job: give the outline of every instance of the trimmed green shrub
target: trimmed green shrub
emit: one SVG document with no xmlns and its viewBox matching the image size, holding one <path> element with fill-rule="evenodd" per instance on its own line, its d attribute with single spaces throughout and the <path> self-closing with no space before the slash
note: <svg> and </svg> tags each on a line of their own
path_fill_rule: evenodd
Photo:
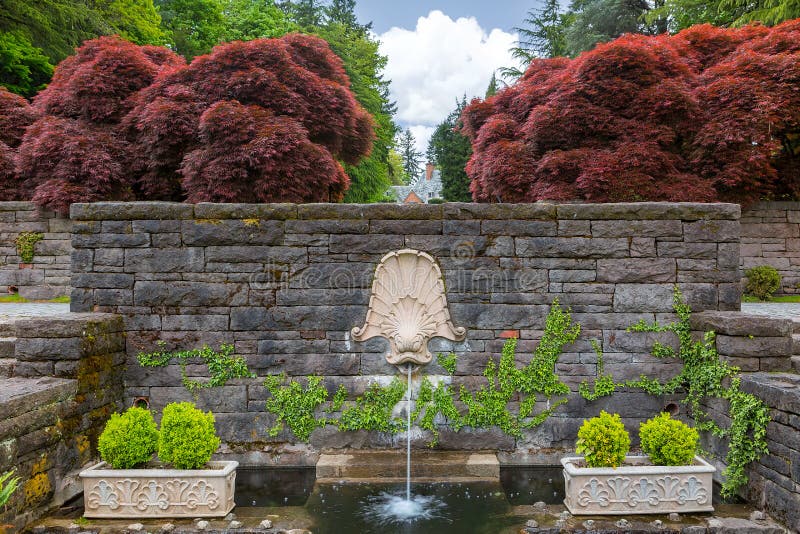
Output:
<svg viewBox="0 0 800 534">
<path fill-rule="evenodd" d="M 161 460 L 170 464 L 179 469 L 195 469 L 203 467 L 209 460 L 220 444 L 220 439 L 216 436 L 214 415 L 210 412 L 205 413 L 197 408 L 191 402 L 169 403 L 163 411 L 158 443 L 158 455 Z"/>
<path fill-rule="evenodd" d="M 584 421 L 578 432 L 578 439 L 576 445 L 576 452 L 584 455 L 587 466 L 592 467 L 617 467 L 621 465 L 630 447 L 630 438 L 618 414 L 609 414 L 602 410 L 599 416 Z"/>
<path fill-rule="evenodd" d="M 151 412 L 144 408 L 132 407 L 122 414 L 116 413 L 112 414 L 103 431 L 99 437 L 98 448 L 101 458 L 115 469 L 128 469 L 149 461 L 157 448 L 159 434 Z"/>
<path fill-rule="evenodd" d="M 640 424 L 639 435 L 642 449 L 654 465 L 673 466 L 691 465 L 698 448 L 699 435 L 697 430 L 678 420 L 671 419 L 669 413 L 663 413 L 645 422 Z"/>
<path fill-rule="evenodd" d="M 428 200 L 428 204 L 442 204 L 446 201 L 442 198 L 441 198 L 435 197 L 437 198 L 432 198 Z"/>
<path fill-rule="evenodd" d="M 747 279 L 746 286 L 746 293 L 756 297 L 761 300 L 767 300 L 771 299 L 775 291 L 779 290 L 781 283 L 781 276 L 773 266 L 766 265 L 750 268 L 745 271 L 745 275 Z"/>
</svg>

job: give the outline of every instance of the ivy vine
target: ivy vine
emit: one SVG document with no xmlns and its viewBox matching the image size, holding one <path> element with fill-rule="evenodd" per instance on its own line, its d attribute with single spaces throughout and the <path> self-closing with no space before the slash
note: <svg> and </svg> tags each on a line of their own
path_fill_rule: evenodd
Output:
<svg viewBox="0 0 800 534">
<path fill-rule="evenodd" d="M 39 232 L 22 232 L 15 238 L 15 244 L 18 257 L 19 256 L 22 263 L 30 263 L 33 261 L 35 250 L 35 244 L 42 240 L 44 238 L 44 234 Z"/>
<path fill-rule="evenodd" d="M 144 367 L 165 367 L 173 360 L 178 360 L 181 368 L 182 383 L 184 387 L 193 393 L 202 388 L 224 386 L 229 380 L 237 378 L 253 378 L 257 376 L 249 370 L 243 357 L 233 356 L 234 348 L 232 344 L 222 344 L 218 352 L 205 345 L 201 348 L 182 351 L 165 351 L 166 342 L 157 341 L 160 350 L 150 353 L 139 353 L 137 357 L 138 363 Z M 199 359 L 207 365 L 210 377 L 207 381 L 200 381 L 189 378 L 186 372 L 186 366 L 192 359 Z"/>
<path fill-rule="evenodd" d="M 679 320 L 665 325 L 641 321 L 627 330 L 633 332 L 670 332 L 676 334 L 679 341 L 679 348 L 677 352 L 671 347 L 656 341 L 651 352 L 656 358 L 678 358 L 683 362 L 682 372 L 664 383 L 643 375 L 637 380 L 615 383 L 611 377 L 602 372 L 602 354 L 598 351 L 598 376 L 592 391 L 585 382 L 581 385 L 580 394 L 589 401 L 613 393 L 616 388 L 624 386 L 637 388 L 653 395 L 673 394 L 681 390 L 686 396 L 681 402 L 687 406 L 697 428 L 722 439 L 727 439 L 729 447 L 725 461 L 727 465 L 722 474 L 725 479 L 721 492 L 724 497 L 730 497 L 749 480 L 744 470 L 746 466 L 768 452 L 766 437 L 767 424 L 770 420 L 768 407 L 757 397 L 741 390 L 741 381 L 738 368 L 720 359 L 716 349 L 714 331 L 706 332 L 701 341 L 695 341 L 692 337 L 690 322 L 691 309 L 676 286 L 673 297 L 673 308 Z M 708 399 L 720 399 L 727 402 L 731 425 L 722 429 L 701 407 Z"/>
</svg>

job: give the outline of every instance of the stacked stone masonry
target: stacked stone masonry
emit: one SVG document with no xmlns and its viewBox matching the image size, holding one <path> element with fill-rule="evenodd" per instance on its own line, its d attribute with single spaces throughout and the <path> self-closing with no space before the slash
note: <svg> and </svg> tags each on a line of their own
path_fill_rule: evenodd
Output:
<svg viewBox="0 0 800 534">
<path fill-rule="evenodd" d="M 0 292 L 6 292 L 10 287 L 17 288 L 22 297 L 30 299 L 48 299 L 69 294 L 70 268 L 70 242 L 71 222 L 68 218 L 60 217 L 53 213 L 39 210 L 31 202 L 0 202 Z M 18 254 L 15 242 L 22 232 L 42 233 L 43 239 L 34 245 L 34 256 L 31 263 L 23 263 Z"/>
<path fill-rule="evenodd" d="M 12 469 L 21 478 L 20 489 L 14 493 L 5 510 L 0 511 L 0 525 L 9 523 L 20 529 L 50 510 L 81 492 L 82 488 L 76 473 L 96 456 L 97 439 L 111 413 L 122 408 L 125 338 L 121 317 L 101 314 L 72 314 L 64 316 L 17 320 L 13 325 L 15 337 L 15 364 L 10 378 L 0 378 L 0 474 Z"/>
<path fill-rule="evenodd" d="M 322 375 L 331 393 L 341 384 L 357 395 L 373 380 L 384 380 L 398 372 L 384 361 L 385 341 L 352 342 L 349 329 L 364 322 L 373 272 L 384 253 L 408 247 L 430 253 L 442 266 L 453 322 L 467 329 L 467 340 L 454 344 L 433 340 L 432 351 L 454 350 L 459 355 L 455 384 L 480 385 L 488 356 L 498 355 L 508 336 L 519 336 L 517 360 L 527 362 L 540 337 L 549 307 L 556 297 L 582 326 L 581 338 L 563 353 L 555 371 L 573 388 L 595 376 L 597 358 L 590 341 L 597 340 L 604 350 L 606 370 L 620 380 L 638 377 L 642 370 L 664 379 L 678 372 L 677 364 L 649 356 L 654 339 L 671 340 L 651 334 L 631 334 L 624 330 L 639 320 L 671 320 L 672 288 L 677 283 L 696 311 L 739 309 L 739 206 L 718 204 L 502 205 L 451 204 L 416 206 L 358 205 L 251 205 L 142 203 L 73 205 L 72 310 L 120 313 L 127 331 L 126 403 L 143 396 L 158 410 L 169 401 L 192 398 L 181 386 L 179 366 L 146 370 L 136 363 L 137 352 L 153 350 L 161 339 L 172 349 L 231 343 L 259 376 L 283 372 L 293 376 Z M 495 429 L 471 433 L 442 432 L 441 448 L 504 449 L 511 458 L 542 447 L 571 447 L 583 418 L 604 410 L 620 412 L 633 431 L 641 420 L 658 412 L 667 401 L 636 392 L 626 392 L 588 404 L 575 394 L 543 425 L 516 441 Z M 273 421 L 263 408 L 267 393 L 259 378 L 200 392 L 199 403 L 214 411 L 227 451 L 243 454 L 274 454 L 294 438 L 287 431 L 273 438 L 266 431 Z M 314 432 L 310 447 L 291 449 L 312 456 L 324 447 L 391 446 L 395 438 L 365 433 L 340 433 L 331 428 Z M 204 376 L 203 366 L 188 366 L 189 375 Z M 435 363 L 425 370 L 426 374 L 446 374 Z"/>
<path fill-rule="evenodd" d="M 760 202 L 742 212 L 741 263 L 743 271 L 749 268 L 762 265 L 769 265 L 777 269 L 783 279 L 778 294 L 800 294 L 800 202 Z"/>
</svg>

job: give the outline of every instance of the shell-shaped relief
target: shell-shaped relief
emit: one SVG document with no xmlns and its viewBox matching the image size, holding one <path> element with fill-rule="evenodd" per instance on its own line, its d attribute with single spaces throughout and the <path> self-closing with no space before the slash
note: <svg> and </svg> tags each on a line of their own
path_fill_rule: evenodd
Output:
<svg viewBox="0 0 800 534">
<path fill-rule="evenodd" d="M 432 337 L 441 337 L 454 341 L 464 340 L 466 333 L 465 328 L 454 326 L 450 317 L 442 274 L 434 259 L 426 253 L 410 249 L 404 249 L 386 254 L 376 268 L 366 319 L 363 326 L 352 328 L 353 340 L 362 341 L 375 337 L 384 337 L 390 341 L 390 351 L 386 360 L 393 365 L 425 365 L 433 358 L 426 345 Z"/>
</svg>

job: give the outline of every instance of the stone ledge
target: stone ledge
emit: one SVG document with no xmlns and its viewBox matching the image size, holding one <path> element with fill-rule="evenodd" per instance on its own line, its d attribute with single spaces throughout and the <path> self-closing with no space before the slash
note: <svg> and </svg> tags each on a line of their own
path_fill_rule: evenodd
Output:
<svg viewBox="0 0 800 534">
<path fill-rule="evenodd" d="M 77 381 L 73 380 L 49 377 L 40 378 L 16 378 L 0 379 L 0 420 L 10 419 L 12 416 L 32 411 L 36 407 L 62 401 L 76 394 L 77 390 Z"/>
<path fill-rule="evenodd" d="M 558 219 L 573 219 L 577 220 L 586 219 L 658 220 L 663 219 L 700 220 L 708 219 L 717 220 L 739 220 L 741 213 L 739 204 L 731 204 L 717 203 L 713 204 L 697 203 L 679 203 L 641 202 L 643 203 L 579 204 L 561 204 L 557 206 Z"/>
<path fill-rule="evenodd" d="M 705 311 L 692 314 L 691 325 L 693 330 L 705 331 L 712 330 L 719 334 L 734 336 L 777 337 L 791 336 L 793 322 L 789 319 L 783 319 L 734 311 Z"/>
<path fill-rule="evenodd" d="M 72 204 L 70 208 L 70 219 L 75 220 L 86 221 L 99 220 L 153 220 L 176 219 L 190 219 L 194 217 L 194 205 L 181 203 L 167 202 L 100 202 L 98 203 L 80 203 Z"/>
<path fill-rule="evenodd" d="M 792 373 L 754 373 L 742 375 L 741 384 L 744 391 L 751 393 L 762 399 L 770 408 L 795 414 L 800 414 L 800 375 Z"/>
<path fill-rule="evenodd" d="M 17 319 L 14 324 L 15 328 L 15 334 L 17 338 L 57 338 L 82 337 L 88 326 L 96 326 L 102 323 L 101 332 L 110 334 L 125 332 L 125 327 L 121 316 L 115 314 L 101 313 L 70 313 L 68 314 L 36 317 Z"/>
</svg>

